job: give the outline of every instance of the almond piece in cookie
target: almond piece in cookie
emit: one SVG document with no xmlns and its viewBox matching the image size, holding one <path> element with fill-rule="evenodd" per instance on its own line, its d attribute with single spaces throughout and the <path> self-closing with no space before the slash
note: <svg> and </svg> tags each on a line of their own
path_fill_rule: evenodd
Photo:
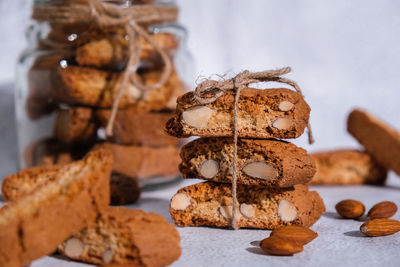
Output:
<svg viewBox="0 0 400 267">
<path fill-rule="evenodd" d="M 276 140 L 262 140 L 242 139 L 238 139 L 237 175 L 239 184 L 269 187 L 289 187 L 298 184 L 303 184 L 309 182 L 313 177 L 316 170 L 313 158 L 307 154 L 305 150 L 287 142 Z M 182 161 L 179 168 L 184 178 L 199 178 L 217 182 L 228 183 L 232 183 L 233 143 L 233 138 L 226 137 L 199 138 L 183 146 L 180 154 Z"/>
<path fill-rule="evenodd" d="M 317 192 L 312 191 L 308 191 L 308 187 L 303 185 L 297 185 L 291 189 L 271 191 L 263 188 L 250 186 L 238 185 L 239 217 L 238 226 L 246 228 L 273 229 L 288 225 L 310 226 L 316 222 L 325 210 L 323 202 Z M 182 226 L 203 226 L 228 227 L 231 225 L 232 213 L 231 185 L 211 182 L 205 182 L 181 188 L 172 199 L 170 207 L 170 214 L 177 225 Z M 181 205 L 176 205 L 179 198 Z"/>
</svg>

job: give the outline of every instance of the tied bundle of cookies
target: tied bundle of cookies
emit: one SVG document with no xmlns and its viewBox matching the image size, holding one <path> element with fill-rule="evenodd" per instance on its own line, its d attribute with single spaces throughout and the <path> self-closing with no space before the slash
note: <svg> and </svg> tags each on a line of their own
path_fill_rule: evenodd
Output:
<svg viewBox="0 0 400 267">
<path fill-rule="evenodd" d="M 176 137 L 201 136 L 183 147 L 180 154 L 182 161 L 178 167 L 185 178 L 200 178 L 208 181 L 182 188 L 171 198 L 170 213 L 176 224 L 182 226 L 207 226 L 226 227 L 231 225 L 235 228 L 241 227 L 250 228 L 273 229 L 286 225 L 310 226 L 316 222 L 325 210 L 324 204 L 317 192 L 309 191 L 307 184 L 315 174 L 315 164 L 313 158 L 307 154 L 305 150 L 280 139 L 297 138 L 303 133 L 308 124 L 310 109 L 296 83 L 280 76 L 290 72 L 290 67 L 278 70 L 253 73 L 245 71 L 231 79 L 222 81 L 207 80 L 197 86 L 196 90 L 185 94 L 178 98 L 175 116 L 166 123 L 167 132 Z M 278 88 L 262 90 L 248 87 L 250 83 L 276 81 L 288 84 L 297 90 Z"/>
<path fill-rule="evenodd" d="M 2 186 L 2 195 L 9 203 L 0 208 L 0 266 L 15 267 L 25 266 L 38 258 L 57 252 L 71 259 L 99 265 L 126 266 L 166 266 L 179 258 L 181 253 L 179 233 L 175 227 L 158 214 L 145 212 L 122 207 L 112 207 L 108 206 L 110 199 L 110 177 L 113 161 L 113 157 L 110 151 L 100 149 L 89 153 L 81 160 L 70 163 L 63 166 L 54 166 L 51 170 L 38 167 L 22 170 L 16 174 L 8 176 Z"/>
<path fill-rule="evenodd" d="M 40 120 L 55 112 L 52 137 L 36 141 L 25 150 L 26 166 L 64 164 L 80 158 L 91 149 L 110 149 L 116 159 L 112 171 L 118 175 L 138 179 L 146 179 L 156 176 L 175 178 L 178 174 L 177 164 L 179 160 L 179 141 L 167 135 L 162 129 L 168 119 L 172 117 L 177 96 L 183 93 L 186 87 L 174 64 L 174 58 L 182 47 L 182 36 L 171 31 L 170 25 L 176 22 L 178 10 L 175 5 L 162 4 L 155 1 L 134 1 L 128 6 L 119 6 L 115 3 L 109 3 L 98 0 L 68 0 L 46 5 L 34 4 L 32 19 L 50 26 L 48 33 L 37 42 L 38 52 L 28 74 L 28 90 L 25 106 L 26 113 L 32 122 L 40 126 Z"/>
</svg>

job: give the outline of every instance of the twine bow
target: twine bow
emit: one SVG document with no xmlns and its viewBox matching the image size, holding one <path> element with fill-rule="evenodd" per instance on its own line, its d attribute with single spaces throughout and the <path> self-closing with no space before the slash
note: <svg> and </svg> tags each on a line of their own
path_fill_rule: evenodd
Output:
<svg viewBox="0 0 400 267">
<path fill-rule="evenodd" d="M 291 72 L 291 67 L 286 67 L 281 69 L 258 72 L 250 72 L 246 70 L 242 72 L 230 79 L 221 81 L 209 80 L 204 81 L 197 86 L 194 93 L 194 97 L 199 103 L 204 104 L 212 103 L 227 91 L 235 90 L 234 111 L 233 116 L 234 120 L 233 134 L 234 142 L 233 169 L 232 190 L 233 207 L 232 216 L 232 226 L 235 230 L 238 229 L 239 211 L 239 203 L 237 199 L 237 153 L 238 131 L 237 127 L 238 121 L 238 106 L 241 90 L 245 88 L 250 84 L 260 82 L 269 82 L 273 81 L 287 84 L 293 87 L 299 94 L 303 96 L 302 92 L 297 83 L 287 78 L 280 76 Z M 307 123 L 309 144 L 315 143 L 312 133 L 310 123 Z"/>
</svg>

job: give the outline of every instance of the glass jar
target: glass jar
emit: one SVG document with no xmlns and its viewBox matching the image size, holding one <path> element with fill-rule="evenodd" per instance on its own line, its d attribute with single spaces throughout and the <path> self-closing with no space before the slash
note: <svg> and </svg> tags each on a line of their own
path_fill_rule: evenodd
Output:
<svg viewBox="0 0 400 267">
<path fill-rule="evenodd" d="M 186 34 L 185 28 L 176 23 L 177 8 L 174 1 L 128 0 L 102 1 L 99 9 L 89 4 L 90 0 L 35 0 L 33 5 L 32 22 L 27 31 L 28 47 L 22 54 L 18 62 L 15 100 L 19 154 L 19 168 L 42 165 L 65 164 L 81 158 L 91 149 L 107 148 L 113 152 L 115 159 L 113 171 L 137 179 L 143 185 L 170 181 L 178 177 L 179 151 L 179 140 L 166 135 L 164 131 L 165 123 L 173 114 L 177 97 L 186 91 L 193 78 L 192 60 L 185 46 Z M 115 98 L 121 88 L 123 93 L 118 105 L 111 135 L 106 135 L 104 130 L 110 119 Z M 160 54 L 163 50 L 172 67 L 165 82 L 157 86 L 167 68 L 166 59 Z M 130 59 L 139 56 L 133 68 Z M 128 16 L 132 12 L 141 16 Z M 124 83 L 124 74 L 128 77 Z M 120 13 L 115 16 L 115 9 Z M 146 33 L 151 42 L 146 39 Z"/>
</svg>

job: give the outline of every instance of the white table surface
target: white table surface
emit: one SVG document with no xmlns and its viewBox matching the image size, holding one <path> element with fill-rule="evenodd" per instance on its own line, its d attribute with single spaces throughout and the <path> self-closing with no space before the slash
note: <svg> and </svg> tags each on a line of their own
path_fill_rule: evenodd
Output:
<svg viewBox="0 0 400 267">
<path fill-rule="evenodd" d="M 338 201 L 348 198 L 361 200 L 368 209 L 375 203 L 385 200 L 390 200 L 400 205 L 400 178 L 391 173 L 386 187 L 362 186 L 330 187 L 311 187 L 319 192 L 324 200 L 327 211 L 312 228 L 320 236 L 305 247 L 303 252 L 292 257 L 281 257 L 264 255 L 258 247 L 252 245 L 252 242 L 260 240 L 268 236 L 271 231 L 261 230 L 240 230 L 236 231 L 202 227 L 196 227 L 178 228 L 181 235 L 182 256 L 172 266 L 263 266 L 360 266 L 400 266 L 398 255 L 400 244 L 400 233 L 390 236 L 373 238 L 363 237 L 358 231 L 361 221 L 340 219 L 335 212 L 334 206 Z M 0 89 L 0 135 L 0 177 L 15 171 L 15 159 L 16 155 L 15 138 L 15 130 L 13 122 L 13 99 L 10 90 L 4 90 Z M 156 212 L 165 217 L 168 221 L 172 222 L 168 212 L 169 200 L 178 189 L 186 185 L 199 182 L 195 180 L 185 180 L 155 191 L 147 191 L 143 193 L 139 202 L 128 207 Z M 60 267 L 89 266 L 85 264 L 64 260 L 54 257 L 45 257 L 32 263 L 32 267 L 45 267 L 56 266 Z M 393 217 L 400 220 L 400 212 Z M 12 85 L 3 85 L 9 87 Z"/>
</svg>

